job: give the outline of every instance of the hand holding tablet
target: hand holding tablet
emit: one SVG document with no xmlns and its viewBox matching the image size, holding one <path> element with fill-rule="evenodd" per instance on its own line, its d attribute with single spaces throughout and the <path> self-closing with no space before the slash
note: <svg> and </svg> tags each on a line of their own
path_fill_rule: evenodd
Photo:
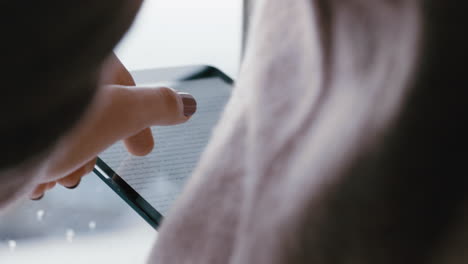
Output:
<svg viewBox="0 0 468 264">
<path fill-rule="evenodd" d="M 155 139 L 155 146 L 153 151 L 145 157 L 139 157 L 128 153 L 122 142 L 116 144 L 101 154 L 96 165 L 94 172 L 152 226 L 157 228 L 182 190 L 196 165 L 208 142 L 213 128 L 218 121 L 231 94 L 232 80 L 217 69 L 205 66 L 187 67 L 142 71 L 133 74 L 139 86 L 169 86 L 181 92 L 186 92 L 193 95 L 197 100 L 197 113 L 186 123 L 174 126 L 157 126 L 152 128 L 152 134 Z"/>
<path fill-rule="evenodd" d="M 103 68 L 103 82 L 111 84 L 123 84 L 102 86 L 92 100 L 88 109 L 79 122 L 61 138 L 51 152 L 42 168 L 38 169 L 37 186 L 30 195 L 30 199 L 40 199 L 48 189 L 54 187 L 57 182 L 68 188 L 75 188 L 79 183 L 82 177 L 92 171 L 96 162 L 96 156 L 101 152 L 119 140 L 124 140 L 128 151 L 135 155 L 146 155 L 152 150 L 154 145 L 151 131 L 148 127 L 155 125 L 174 125 L 188 121 L 195 110 L 195 100 L 185 93 L 181 95 L 169 88 L 144 88 L 125 86 L 134 84 L 132 77 L 116 57 L 111 57 Z"/>
</svg>

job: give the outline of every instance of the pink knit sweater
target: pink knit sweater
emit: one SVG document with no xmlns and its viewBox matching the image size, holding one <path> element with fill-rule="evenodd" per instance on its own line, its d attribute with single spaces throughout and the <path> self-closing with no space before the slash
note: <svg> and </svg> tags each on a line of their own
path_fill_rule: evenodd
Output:
<svg viewBox="0 0 468 264">
<path fill-rule="evenodd" d="M 418 111 L 407 114 L 409 103 L 409 94 L 418 89 L 422 44 L 426 33 L 421 1 L 307 0 L 264 0 L 256 4 L 246 55 L 233 96 L 190 183 L 163 225 L 157 242 L 150 258 L 151 263 L 177 264 L 194 263 L 268 264 L 299 263 L 413 263 L 447 261 L 464 250 L 450 246 L 455 239 L 445 227 L 450 226 L 437 216 L 459 211 L 457 207 L 434 205 L 440 195 L 430 179 L 439 177 L 430 163 L 406 162 L 433 152 L 418 147 L 411 125 L 419 119 Z M 455 197 L 446 204 L 454 205 Z"/>
</svg>

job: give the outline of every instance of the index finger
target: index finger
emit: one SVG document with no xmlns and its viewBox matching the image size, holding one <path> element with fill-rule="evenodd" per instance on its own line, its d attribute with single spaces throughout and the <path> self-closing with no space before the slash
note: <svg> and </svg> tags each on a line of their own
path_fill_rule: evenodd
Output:
<svg viewBox="0 0 468 264">
<path fill-rule="evenodd" d="M 134 136 L 146 128 L 155 125 L 172 125 L 186 122 L 195 111 L 196 107 L 195 99 L 189 95 L 185 94 L 181 96 L 173 90 L 168 88 L 131 88 L 120 86 L 108 86 L 100 90 L 90 109 L 76 127 L 58 143 L 60 147 L 55 150 L 48 162 L 48 180 L 55 180 L 74 171 L 96 156 L 101 152 L 119 140 Z M 186 104 L 189 108 L 188 112 L 184 107 Z"/>
</svg>

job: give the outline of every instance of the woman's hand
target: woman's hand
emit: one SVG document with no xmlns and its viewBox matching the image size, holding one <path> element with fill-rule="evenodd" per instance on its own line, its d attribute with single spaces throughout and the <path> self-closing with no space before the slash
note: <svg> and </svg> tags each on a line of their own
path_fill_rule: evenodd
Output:
<svg viewBox="0 0 468 264">
<path fill-rule="evenodd" d="M 93 170 L 97 155 L 116 142 L 123 139 L 126 147 L 130 153 L 139 156 L 147 155 L 154 148 L 154 141 L 149 127 L 156 125 L 173 125 L 185 122 L 196 112 L 196 102 L 192 96 L 184 93 L 178 93 L 168 88 L 129 88 L 136 84 L 130 74 L 114 54 L 106 64 L 103 74 L 105 83 L 115 84 L 100 88 L 93 103 L 82 119 L 57 145 L 56 149 L 47 161 L 46 165 L 40 173 L 41 177 L 38 185 L 29 196 L 35 200 L 42 198 L 46 190 L 53 188 L 57 183 L 69 188 L 75 188 L 80 182 L 81 178 Z"/>
</svg>

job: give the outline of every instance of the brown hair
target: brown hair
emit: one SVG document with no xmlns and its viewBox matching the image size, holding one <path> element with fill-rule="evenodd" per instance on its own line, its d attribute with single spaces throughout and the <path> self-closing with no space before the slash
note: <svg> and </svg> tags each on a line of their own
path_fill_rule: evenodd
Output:
<svg viewBox="0 0 468 264">
<path fill-rule="evenodd" d="M 1 74 L 2 88 L 2 101 L 0 105 L 2 150 L 0 157 L 0 200 L 8 195 L 5 188 L 7 182 L 17 180 L 22 184 L 28 179 L 14 179 L 22 176 L 2 173 L 21 164 L 35 162 L 50 149 L 59 138 L 76 123 L 93 98 L 98 84 L 101 65 L 132 22 L 139 6 L 139 1 L 128 0 L 98 1 L 90 0 L 70 1 L 46 0 L 44 1 L 6 1 L 1 4 L 2 15 L 0 20 L 6 30 L 2 34 L 1 50 L 5 52 L 2 57 L 2 63 L 6 66 Z M 12 193 L 10 187 L 8 193 Z"/>
</svg>

